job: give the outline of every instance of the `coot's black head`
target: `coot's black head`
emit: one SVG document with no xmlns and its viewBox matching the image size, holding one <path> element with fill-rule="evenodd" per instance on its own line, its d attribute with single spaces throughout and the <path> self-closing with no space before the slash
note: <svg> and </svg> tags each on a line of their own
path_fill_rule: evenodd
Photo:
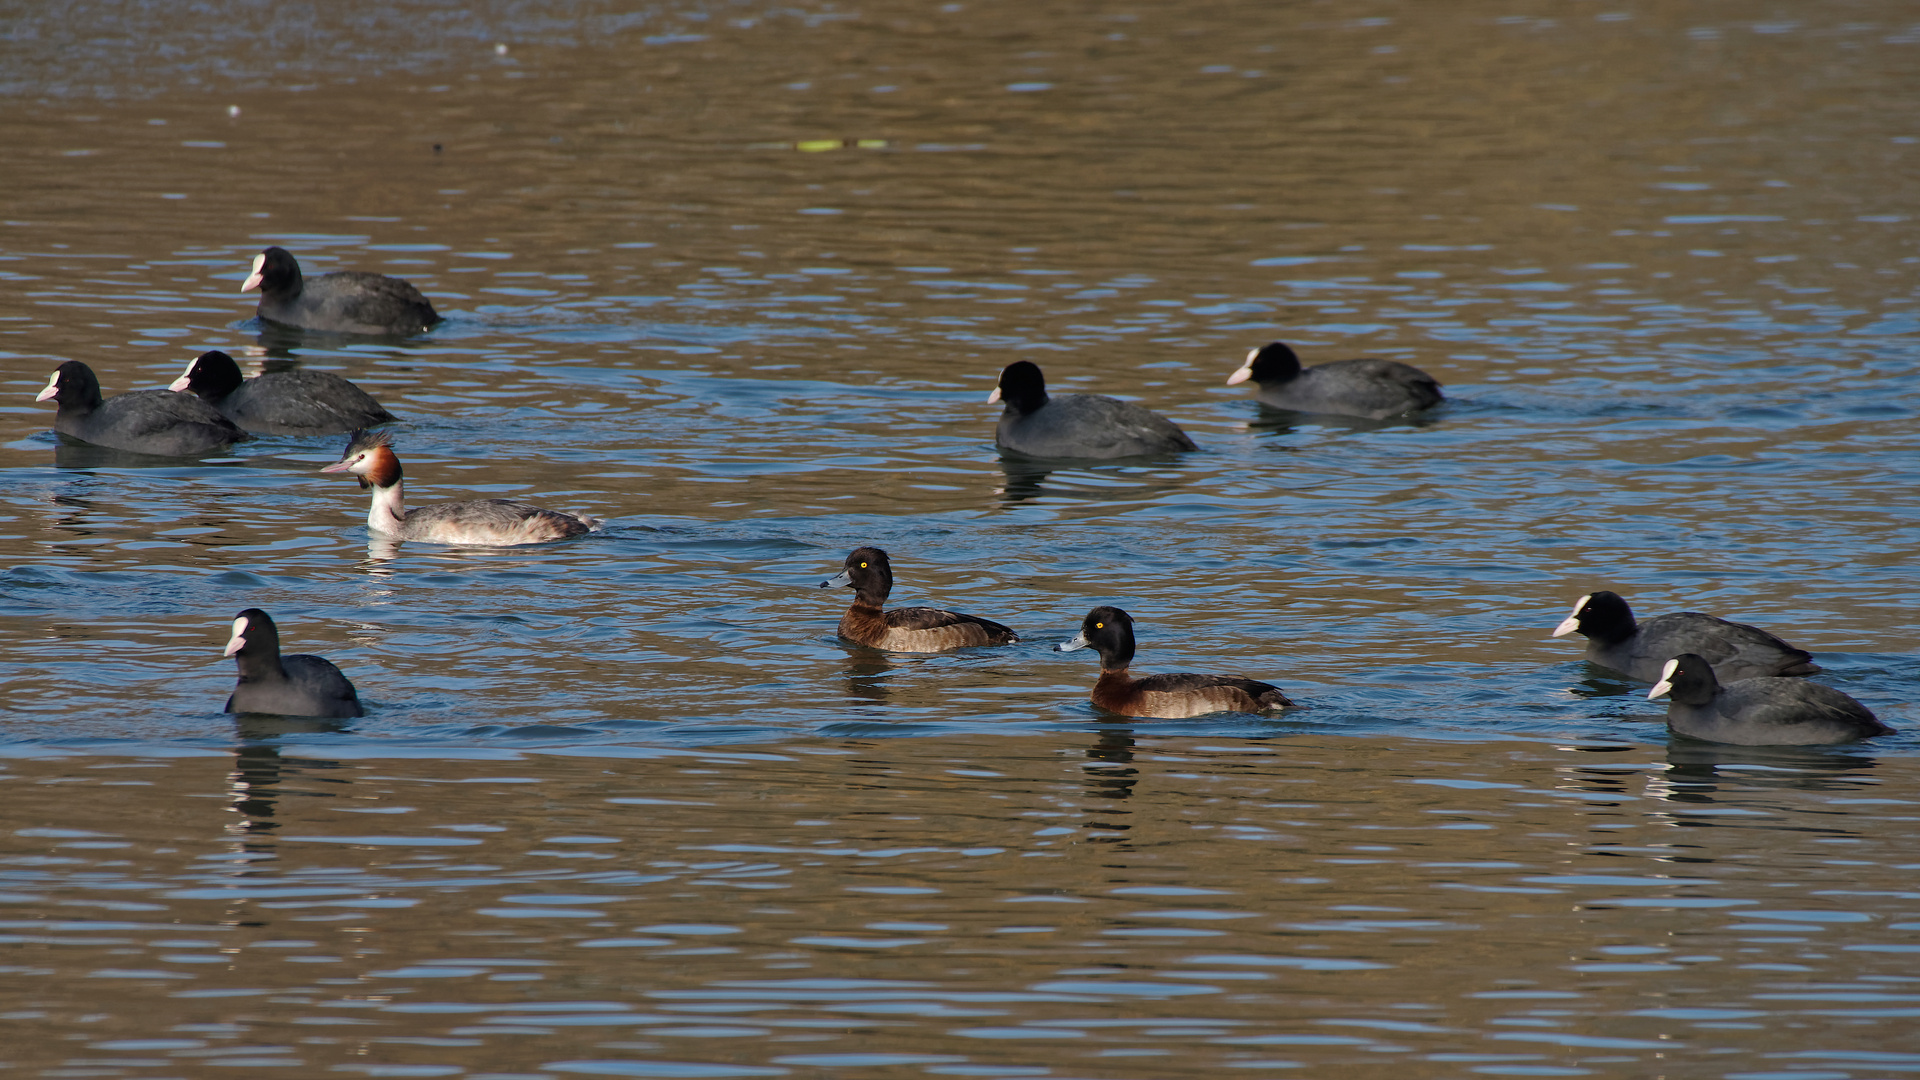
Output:
<svg viewBox="0 0 1920 1080">
<path fill-rule="evenodd" d="M 243 375 L 237 363 L 230 355 L 217 350 L 202 353 L 191 362 L 183 374 L 170 385 L 169 389 L 175 391 L 189 390 L 202 399 L 212 401 L 223 399 L 241 386 Z"/>
<path fill-rule="evenodd" d="M 232 635 L 224 650 L 224 655 L 236 657 L 243 671 L 254 662 L 271 661 L 277 665 L 280 654 L 280 643 L 276 625 L 267 613 L 257 608 L 248 608 L 239 613 L 233 622 Z"/>
<path fill-rule="evenodd" d="M 1055 646 L 1055 651 L 1071 651 L 1092 646 L 1100 656 L 1103 670 L 1118 670 L 1126 668 L 1134 657 L 1135 645 L 1132 618 L 1123 610 L 1109 605 L 1093 608 L 1083 620 L 1080 633 L 1074 638 Z"/>
<path fill-rule="evenodd" d="M 893 577 L 888 556 L 884 551 L 875 547 L 862 547 L 854 550 L 847 556 L 840 574 L 822 583 L 821 587 L 846 586 L 855 589 L 857 599 L 860 603 L 876 607 L 882 605 L 890 593 L 893 583 Z"/>
<path fill-rule="evenodd" d="M 988 403 L 1005 402 L 1008 410 L 1021 415 L 1030 413 L 1044 406 L 1048 400 L 1043 373 L 1038 366 L 1028 361 L 1017 361 L 1003 369 L 996 388 L 989 396 Z"/>
<path fill-rule="evenodd" d="M 303 282 L 300 267 L 294 257 L 283 248 L 275 246 L 266 249 L 255 258 L 251 271 L 243 284 L 242 293 L 258 288 L 264 296 L 277 296 L 297 294 L 302 290 Z"/>
<path fill-rule="evenodd" d="M 1260 385 L 1283 383 L 1296 378 L 1303 368 L 1295 352 L 1286 344 L 1276 341 L 1250 351 L 1243 365 L 1228 378 L 1227 385 L 1236 385 L 1250 379 Z"/>
<path fill-rule="evenodd" d="M 1628 603 L 1617 594 L 1606 590 L 1600 590 L 1581 598 L 1576 602 L 1570 615 L 1558 625 L 1551 636 L 1559 637 L 1576 631 L 1590 639 L 1610 644 L 1626 640 L 1635 633 L 1637 625 Z"/>
<path fill-rule="evenodd" d="M 1688 653 L 1667 661 L 1662 671 L 1661 678 L 1649 692 L 1647 697 L 1652 698 L 1669 693 L 1673 701 L 1697 706 L 1707 704 L 1718 693 L 1719 685 L 1710 663 L 1699 655 Z"/>
<path fill-rule="evenodd" d="M 87 410 L 97 407 L 102 400 L 100 387 L 96 376 L 85 363 L 70 360 L 60 364 L 51 377 L 49 383 L 36 397 L 36 401 L 54 400 L 61 408 L 76 407 Z"/>
</svg>

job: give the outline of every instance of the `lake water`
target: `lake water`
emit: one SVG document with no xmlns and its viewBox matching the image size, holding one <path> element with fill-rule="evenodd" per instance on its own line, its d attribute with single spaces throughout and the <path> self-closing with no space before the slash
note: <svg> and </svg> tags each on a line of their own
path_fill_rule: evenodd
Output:
<svg viewBox="0 0 1920 1080">
<path fill-rule="evenodd" d="M 0 793 L 0 1069 L 28 1076 L 718 1077 L 1649 1076 L 1840 1080 L 1920 1073 L 1920 575 L 1920 253 L 1911 241 L 1920 150 L 1920 26 L 1910 5 L 1211 3 L 1055 11 L 1005 3 L 608 6 L 604 4 L 101 5 L 12 11 L 0 48 L 0 417 Z M 611 519 L 584 541 L 508 551 L 368 544 L 359 488 L 319 472 L 345 440 L 264 437 L 203 461 L 138 459 L 59 443 L 35 394 L 63 359 L 93 365 L 109 393 L 165 386 L 203 348 L 346 375 L 390 407 L 413 502 L 509 495 Z M 1817 653 L 1824 675 L 1901 731 L 1866 745 L 1822 750 L 1732 749 L 1667 739 L 1663 704 L 1580 660 L 1582 639 L 1546 639 L 1579 595 L 1616 589 L 1644 615 L 1695 608 L 1760 624 Z M 1014 358 L 1039 362 L 1054 388 L 1119 394 L 1174 417 L 1203 449 L 1180 460 L 1039 470 L 998 457 L 987 391 Z M 312 271 L 374 269 L 416 282 L 448 322 L 405 343 L 263 333 L 238 287 L 255 252 L 277 242 Z M 1127 722 L 1092 709 L 1093 656 L 1049 652 L 1100 602 L 1135 614 L 1142 670 L 1236 671 L 1277 683 L 1304 706 L 1273 716 Z M 1433 372 L 1452 400 L 1418 422 L 1356 423 L 1265 414 L 1226 378 L 1250 347 L 1279 337 L 1313 361 L 1378 354 Z M 271 610 L 290 649 L 328 655 L 357 682 L 369 715 L 342 726 L 225 717 L 228 624 L 244 606 Z M 817 588 L 862 543 L 893 553 L 896 604 L 943 604 L 1009 623 L 1022 644 L 939 656 L 882 656 L 834 638 L 847 593 Z"/>
</svg>

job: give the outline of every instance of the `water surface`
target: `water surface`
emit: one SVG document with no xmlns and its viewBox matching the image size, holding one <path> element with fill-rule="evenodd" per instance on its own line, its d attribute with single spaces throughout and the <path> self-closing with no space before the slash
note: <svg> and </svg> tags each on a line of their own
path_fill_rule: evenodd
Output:
<svg viewBox="0 0 1920 1080">
<path fill-rule="evenodd" d="M 1638 1075 L 1879 1077 L 1915 1070 L 1915 735 L 1916 259 L 1910 233 L 1919 37 L 1904 6 L 1870 2 L 1765 17 L 1701 7 L 1221 3 L 1067 13 L 996 4 L 605 9 L 589 5 L 99 7 L 20 15 L 0 49 L 5 220 L 0 230 L 0 647 L 9 990 L 0 1058 L 24 1075 L 180 1076 L 226 1067 L 289 1075 L 699 1076 Z M 265 437 L 203 461 L 139 459 L 60 442 L 33 396 L 62 359 L 92 364 L 110 393 L 166 385 L 200 349 L 347 375 L 390 407 L 413 501 L 511 495 L 612 520 L 585 541 L 505 552 L 368 544 L 359 489 L 318 472 L 345 440 Z M 1645 613 L 1701 609 L 1776 629 L 1903 733 L 1841 751 L 1735 750 L 1667 740 L 1660 705 L 1545 635 L 1580 594 L 1610 587 Z M 1118 394 L 1174 417 L 1203 448 L 1178 460 L 1037 469 L 996 455 L 987 390 L 1014 358 L 1041 363 L 1053 388 Z M 1091 657 L 1049 652 L 1099 602 L 1135 613 L 1144 670 L 1233 670 L 1277 682 L 1305 707 L 1276 716 L 1126 723 L 1090 708 Z M 237 285 L 266 243 L 291 248 L 310 272 L 356 267 L 406 276 L 449 320 L 403 343 L 289 335 L 258 326 Z M 1451 402 L 1419 421 L 1375 424 L 1271 414 L 1224 381 L 1249 347 L 1282 337 L 1313 362 L 1365 353 L 1415 363 L 1445 382 Z M 351 725 L 237 723 L 225 714 L 227 624 L 243 606 L 273 611 L 289 645 L 339 662 L 372 707 Z M 893 553 L 897 603 L 947 605 L 1012 624 L 1022 645 L 939 657 L 883 657 L 832 637 L 846 594 L 817 588 L 860 543 Z"/>
</svg>

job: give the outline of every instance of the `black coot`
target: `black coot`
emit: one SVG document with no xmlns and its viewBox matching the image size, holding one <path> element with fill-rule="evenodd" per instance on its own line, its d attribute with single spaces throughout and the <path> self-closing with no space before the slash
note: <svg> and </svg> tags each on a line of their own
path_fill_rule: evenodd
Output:
<svg viewBox="0 0 1920 1080">
<path fill-rule="evenodd" d="M 392 421 L 394 417 L 373 398 L 351 382 L 332 373 L 304 370 L 271 372 L 246 380 L 234 359 L 223 351 L 202 352 L 168 388 L 174 392 L 188 390 L 247 431 L 280 435 L 323 435 L 344 433 Z"/>
<path fill-rule="evenodd" d="M 1019 361 L 1005 367 L 987 403 L 1006 403 L 996 429 L 997 447 L 1034 458 L 1103 459 L 1167 454 L 1198 449 L 1190 438 L 1175 424 L 1150 410 L 1114 398 L 1095 394 L 1048 395 L 1042 370 L 1030 361 Z"/>
<path fill-rule="evenodd" d="M 334 272 L 306 279 L 292 254 L 277 246 L 265 249 L 255 260 L 241 291 L 261 290 L 257 313 L 262 320 L 309 330 L 355 334 L 408 335 L 424 331 L 441 321 L 430 302 L 410 283 L 394 277 L 355 271 Z"/>
<path fill-rule="evenodd" d="M 37 396 L 36 401 L 54 400 L 58 407 L 53 427 L 59 433 L 93 445 L 138 453 L 166 456 L 198 456 L 251 437 L 214 408 L 195 397 L 159 390 L 134 391 L 103 400 L 98 379 L 86 363 L 66 360 L 55 370 L 47 386 Z"/>
</svg>

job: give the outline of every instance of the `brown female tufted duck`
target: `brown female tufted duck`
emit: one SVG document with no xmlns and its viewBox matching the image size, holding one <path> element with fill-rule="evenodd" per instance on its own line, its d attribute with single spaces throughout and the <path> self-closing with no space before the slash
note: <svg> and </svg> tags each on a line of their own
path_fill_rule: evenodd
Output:
<svg viewBox="0 0 1920 1080">
<path fill-rule="evenodd" d="M 1019 641 L 1014 631 L 1001 624 L 978 617 L 930 607 L 917 607 L 882 610 L 894 582 L 889 559 L 881 548 L 861 547 L 847 555 L 842 573 L 822 583 L 820 587 L 848 586 L 855 590 L 855 600 L 839 623 L 839 636 L 856 643 L 895 652 L 937 652 L 966 647 L 1010 644 Z"/>
<path fill-rule="evenodd" d="M 1092 646 L 1101 656 L 1102 672 L 1092 691 L 1090 700 L 1100 708 L 1127 716 L 1178 719 L 1220 712 L 1261 712 L 1293 704 L 1277 686 L 1237 676 L 1183 673 L 1150 675 L 1135 679 L 1127 671 L 1136 650 L 1131 617 L 1123 610 L 1109 606 L 1096 607 L 1085 618 L 1078 636 L 1055 646 L 1055 651 L 1069 651 Z"/>
</svg>

